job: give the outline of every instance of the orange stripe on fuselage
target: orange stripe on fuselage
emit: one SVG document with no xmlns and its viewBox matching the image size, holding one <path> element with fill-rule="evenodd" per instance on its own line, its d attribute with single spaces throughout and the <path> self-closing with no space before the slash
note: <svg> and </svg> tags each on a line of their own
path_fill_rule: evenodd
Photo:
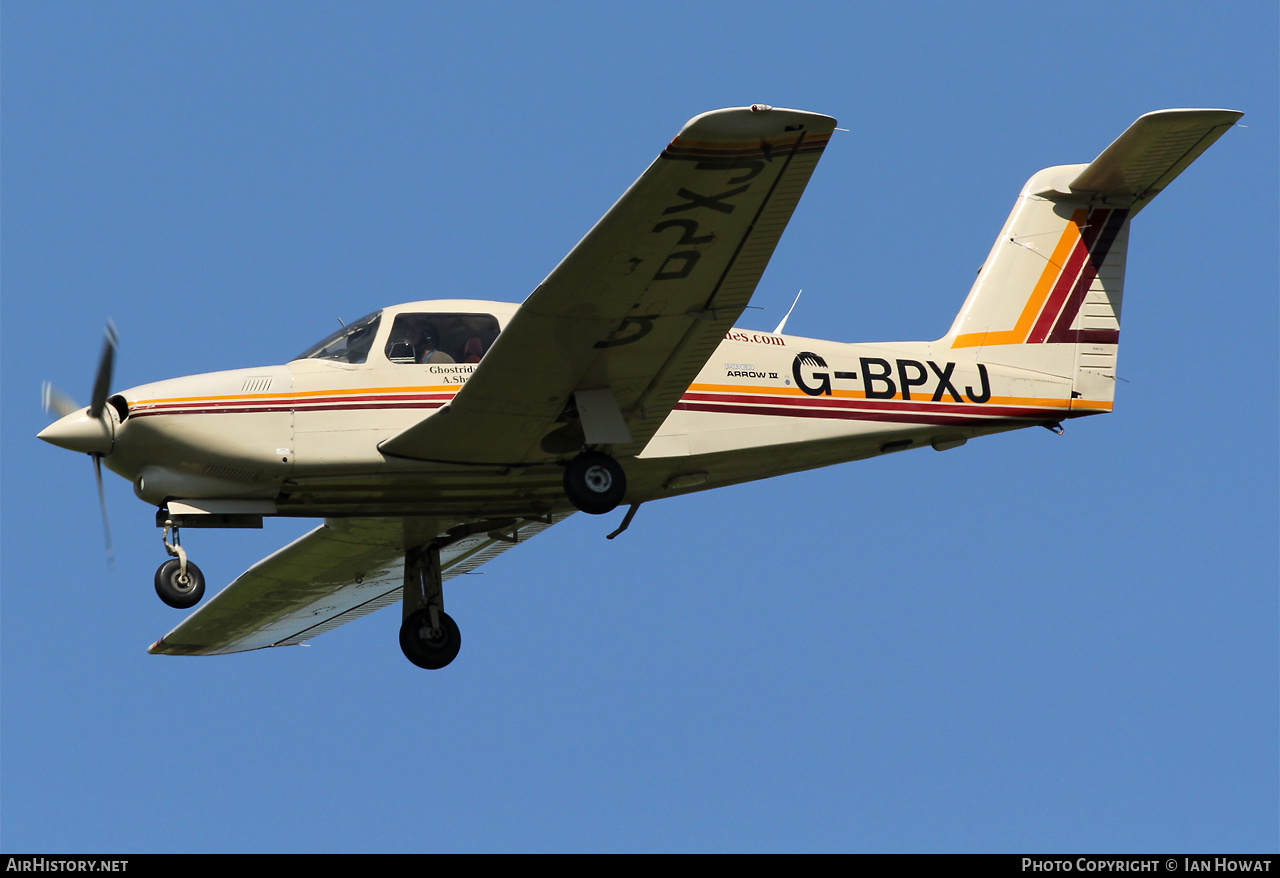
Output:
<svg viewBox="0 0 1280 878">
<path fill-rule="evenodd" d="M 324 396 L 365 396 L 390 393 L 419 393 L 456 391 L 462 384 L 448 384 L 405 387 L 390 387 L 322 390 L 276 393 L 246 394 L 137 400 L 130 405 L 149 405 L 219 401 L 238 401 L 251 402 L 260 400 L 283 399 Z"/>
</svg>

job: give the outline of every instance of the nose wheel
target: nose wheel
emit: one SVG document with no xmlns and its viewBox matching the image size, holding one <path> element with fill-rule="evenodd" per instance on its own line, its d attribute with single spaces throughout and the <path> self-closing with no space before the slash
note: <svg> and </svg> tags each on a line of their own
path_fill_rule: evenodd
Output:
<svg viewBox="0 0 1280 878">
<path fill-rule="evenodd" d="M 178 609 L 187 609 L 199 603 L 205 591 L 205 582 L 202 572 L 194 563 L 187 561 L 183 570 L 182 562 L 177 559 L 170 559 L 161 565 L 155 575 L 155 587 L 157 594 L 165 604 Z"/>
<path fill-rule="evenodd" d="M 166 605 L 179 609 L 187 609 L 199 603 L 205 593 L 205 579 L 199 568 L 187 558 L 185 550 L 181 547 L 178 529 L 171 521 L 165 521 L 162 537 L 166 550 L 173 558 L 163 563 L 157 570 L 154 581 L 157 594 Z M 173 534 L 173 543 L 169 541 L 170 529 Z"/>
<path fill-rule="evenodd" d="M 626 494 L 626 476 L 620 464 L 612 456 L 599 452 L 586 452 L 569 462 L 565 469 L 563 480 L 564 491 L 571 503 L 580 510 L 589 514 L 605 514 L 617 507 Z"/>
</svg>

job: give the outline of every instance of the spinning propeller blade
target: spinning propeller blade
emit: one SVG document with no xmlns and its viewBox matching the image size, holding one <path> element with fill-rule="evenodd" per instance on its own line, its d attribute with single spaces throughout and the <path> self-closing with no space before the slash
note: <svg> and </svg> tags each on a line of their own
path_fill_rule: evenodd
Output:
<svg viewBox="0 0 1280 878">
<path fill-rule="evenodd" d="M 80 406 L 69 396 L 45 381 L 42 388 L 42 403 L 46 412 L 61 419 L 39 433 L 40 438 L 65 448 L 89 453 L 93 461 L 102 517 L 107 561 L 110 566 L 114 563 L 114 551 L 102 475 L 102 459 L 112 448 L 113 424 L 105 409 L 111 382 L 118 337 L 114 324 L 108 320 L 105 332 L 106 336 L 92 391 L 91 402 L 85 414 L 76 418 L 67 418 L 79 411 Z"/>
<path fill-rule="evenodd" d="M 105 495 L 101 468 L 102 454 L 92 454 L 99 497 L 104 533 L 106 559 L 109 566 L 114 566 L 114 550 Z"/>
<path fill-rule="evenodd" d="M 80 408 L 80 404 L 46 380 L 42 385 L 42 407 L 46 413 L 60 417 L 64 417 Z"/>
<path fill-rule="evenodd" d="M 106 401 L 111 381 L 118 335 L 114 324 L 109 319 L 105 332 L 106 336 L 94 385 L 88 413 L 91 418 L 101 418 Z"/>
</svg>

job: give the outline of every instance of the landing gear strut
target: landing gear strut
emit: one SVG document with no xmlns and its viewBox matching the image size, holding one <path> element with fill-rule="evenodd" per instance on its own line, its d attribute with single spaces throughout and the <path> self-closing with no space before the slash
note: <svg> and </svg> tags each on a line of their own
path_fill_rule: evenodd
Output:
<svg viewBox="0 0 1280 878">
<path fill-rule="evenodd" d="M 583 512 L 598 515 L 610 512 L 621 502 L 626 492 L 626 476 L 620 464 L 612 456 L 599 452 L 585 452 L 569 462 L 565 469 L 563 480 L 565 494 L 573 505 Z"/>
<path fill-rule="evenodd" d="M 199 603 L 205 591 L 205 580 L 199 568 L 187 559 L 185 550 L 181 547 L 178 527 L 166 520 L 162 537 L 166 550 L 173 558 L 163 563 L 156 572 L 154 583 L 157 594 L 164 603 L 178 609 L 187 609 Z M 173 533 L 173 543 L 168 540 L 170 529 Z"/>
<path fill-rule="evenodd" d="M 461 641 L 459 629 L 454 620 L 443 611 L 443 597 L 438 544 L 432 543 L 406 553 L 404 573 L 403 604 L 403 619 L 399 637 L 402 652 L 410 662 L 421 668 L 433 670 L 447 666 L 458 654 Z"/>
</svg>

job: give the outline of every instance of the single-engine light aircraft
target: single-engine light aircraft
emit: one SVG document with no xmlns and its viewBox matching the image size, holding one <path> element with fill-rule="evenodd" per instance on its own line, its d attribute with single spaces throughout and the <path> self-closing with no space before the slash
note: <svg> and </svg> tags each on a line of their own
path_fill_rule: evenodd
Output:
<svg viewBox="0 0 1280 878">
<path fill-rule="evenodd" d="M 111 328 L 87 408 L 46 385 L 45 408 L 62 416 L 38 437 L 93 458 L 101 497 L 101 464 L 132 482 L 137 496 L 158 508 L 156 523 L 170 556 L 155 574 L 155 591 L 171 607 L 192 608 L 202 599 L 205 579 L 179 542 L 181 528 L 259 527 L 268 516 L 321 517 L 325 523 L 253 566 L 149 648 L 156 655 L 210 655 L 297 644 L 392 603 L 402 603 L 401 648 L 411 663 L 428 670 L 448 665 L 459 652 L 460 630 L 443 609 L 443 584 L 579 511 L 599 515 L 629 505 L 617 535 L 647 501 L 915 448 L 953 449 L 970 438 L 1112 411 L 1126 252 L 1131 219 L 1243 114 L 1219 109 L 1173 109 L 1144 114 L 1091 163 L 1041 169 L 1025 184 L 948 333 L 934 342 L 853 344 L 734 329 L 837 124 L 827 115 L 756 105 L 697 115 L 521 305 L 469 300 L 422 301 L 388 307 L 346 325 L 285 364 L 176 378 L 109 394 L 116 342 Z"/>
</svg>

